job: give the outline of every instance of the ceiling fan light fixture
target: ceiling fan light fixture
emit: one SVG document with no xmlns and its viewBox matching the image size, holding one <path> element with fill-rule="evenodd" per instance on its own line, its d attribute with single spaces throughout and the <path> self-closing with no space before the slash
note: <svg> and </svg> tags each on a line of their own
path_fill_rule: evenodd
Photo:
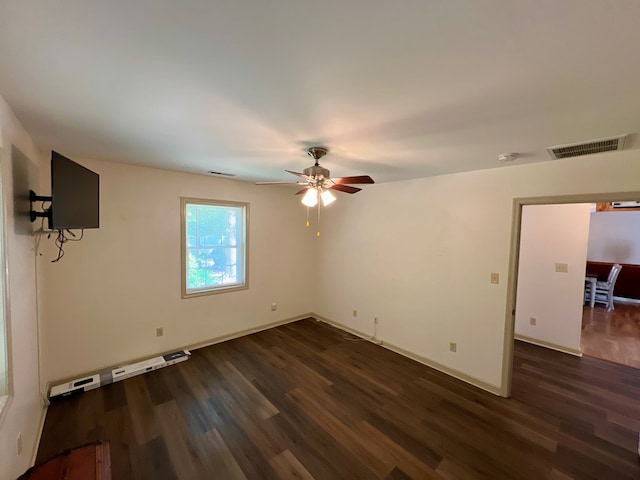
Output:
<svg viewBox="0 0 640 480">
<path fill-rule="evenodd" d="M 318 201 L 318 190 L 314 188 L 309 188 L 305 194 L 301 201 L 301 203 L 308 207 L 313 207 L 317 205 Z"/>
<path fill-rule="evenodd" d="M 325 191 L 321 193 L 322 203 L 323 201 L 323 206 L 327 206 L 334 202 L 336 199 L 335 195 L 329 190 L 325 190 Z"/>
</svg>

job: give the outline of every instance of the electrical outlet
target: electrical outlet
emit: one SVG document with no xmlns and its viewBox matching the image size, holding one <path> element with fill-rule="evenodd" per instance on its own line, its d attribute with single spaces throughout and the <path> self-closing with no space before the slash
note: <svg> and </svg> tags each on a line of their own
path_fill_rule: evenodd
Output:
<svg viewBox="0 0 640 480">
<path fill-rule="evenodd" d="M 379 320 L 377 316 L 375 316 L 374 319 L 374 323 L 376 326 L 379 322 Z"/>
<path fill-rule="evenodd" d="M 492 284 L 499 284 L 499 273 L 491 273 L 491 275 L 490 280 Z"/>
<path fill-rule="evenodd" d="M 568 264 L 564 263 L 556 263 L 555 266 L 555 271 L 561 273 L 568 273 Z"/>
<path fill-rule="evenodd" d="M 163 328 L 164 327 L 160 327 L 156 328 L 156 336 L 159 337 L 163 336 L 164 333 Z"/>
<path fill-rule="evenodd" d="M 22 435 L 20 431 L 17 436 L 16 442 L 17 452 L 17 456 L 20 456 L 22 452 L 23 448 L 22 437 Z"/>
<path fill-rule="evenodd" d="M 453 342 L 450 342 L 449 345 L 449 351 L 454 353 L 457 352 L 457 343 Z"/>
<path fill-rule="evenodd" d="M 272 302 L 271 305 L 271 311 L 276 311 L 277 309 L 277 304 L 276 302 Z"/>
<path fill-rule="evenodd" d="M 534 317 L 530 317 L 530 325 L 532 326 L 536 326 L 537 322 L 537 319 Z"/>
<path fill-rule="evenodd" d="M 358 316 L 358 312 L 355 308 L 352 312 L 352 315 L 354 318 Z"/>
</svg>

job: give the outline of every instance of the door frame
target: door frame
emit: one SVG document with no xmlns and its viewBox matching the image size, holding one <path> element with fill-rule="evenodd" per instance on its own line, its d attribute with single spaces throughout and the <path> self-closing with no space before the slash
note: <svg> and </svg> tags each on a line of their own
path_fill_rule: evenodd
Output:
<svg viewBox="0 0 640 480">
<path fill-rule="evenodd" d="M 555 195 L 549 196 L 514 198 L 512 208 L 512 222 L 508 274 L 506 307 L 505 314 L 505 325 L 503 351 L 502 378 L 500 392 L 501 396 L 507 398 L 511 396 L 514 346 L 516 296 L 521 234 L 522 208 L 527 205 L 542 205 L 588 203 L 598 203 L 620 201 L 626 201 L 632 199 L 640 199 L 640 190 L 630 192 L 619 192 Z"/>
</svg>

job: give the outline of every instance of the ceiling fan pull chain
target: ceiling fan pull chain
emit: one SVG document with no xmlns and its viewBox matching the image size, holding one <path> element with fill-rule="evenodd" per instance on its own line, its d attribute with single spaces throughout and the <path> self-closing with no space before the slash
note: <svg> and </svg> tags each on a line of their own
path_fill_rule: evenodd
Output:
<svg viewBox="0 0 640 480">
<path fill-rule="evenodd" d="M 306 227 L 309 227 L 310 226 L 309 217 L 309 207 L 306 208 L 307 212 Z"/>
<path fill-rule="evenodd" d="M 320 206 L 320 202 L 318 202 L 317 207 L 318 212 L 317 225 L 318 231 L 317 229 L 316 237 L 320 237 L 320 213 L 321 209 Z"/>
</svg>

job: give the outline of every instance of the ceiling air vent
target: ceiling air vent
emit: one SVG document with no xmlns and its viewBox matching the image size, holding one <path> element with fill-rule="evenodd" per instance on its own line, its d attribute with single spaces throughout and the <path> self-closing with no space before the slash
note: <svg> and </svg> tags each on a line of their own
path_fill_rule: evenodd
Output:
<svg viewBox="0 0 640 480">
<path fill-rule="evenodd" d="M 619 150 L 623 149 L 627 135 L 622 135 L 620 136 L 573 144 L 554 146 L 546 149 L 550 156 L 554 159 L 560 159 L 580 156 Z"/>
</svg>

